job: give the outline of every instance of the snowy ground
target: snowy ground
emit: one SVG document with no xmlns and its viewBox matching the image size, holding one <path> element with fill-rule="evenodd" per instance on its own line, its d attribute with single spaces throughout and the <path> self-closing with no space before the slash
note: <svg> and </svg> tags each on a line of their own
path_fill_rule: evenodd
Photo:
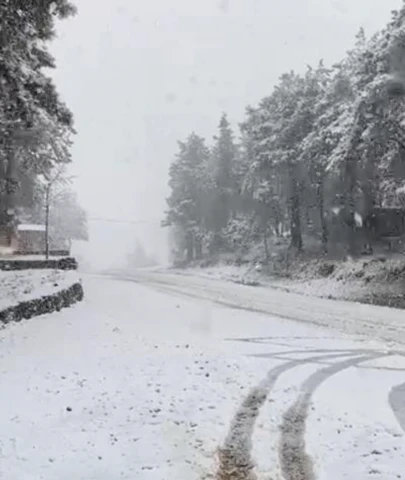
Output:
<svg viewBox="0 0 405 480">
<path fill-rule="evenodd" d="M 0 311 L 8 307 L 16 305 L 20 302 L 29 300 L 52 294 L 70 286 L 78 280 L 78 273 L 71 271 L 43 270 L 25 270 L 21 271 L 0 271 Z"/>
<path fill-rule="evenodd" d="M 290 266 L 289 271 L 284 271 L 284 276 L 277 276 L 271 270 L 267 272 L 265 265 L 258 269 L 254 263 L 240 266 L 224 264 L 201 268 L 197 267 L 180 270 L 172 270 L 179 275 L 188 275 L 217 280 L 223 280 L 248 285 L 261 285 L 307 296 L 340 300 L 355 301 L 364 303 L 399 307 L 405 308 L 404 290 L 405 270 L 405 256 L 400 254 L 387 257 L 364 257 L 353 260 L 349 259 L 345 261 L 330 261 L 323 259 L 297 262 L 294 266 Z M 319 273 L 321 269 L 333 267 L 333 271 L 326 276 Z"/>
<path fill-rule="evenodd" d="M 391 326 L 400 320 L 383 309 L 360 311 L 363 306 L 353 306 L 352 317 L 360 316 L 361 320 L 353 338 L 352 323 L 341 318 L 347 312 L 343 304 L 328 302 L 330 316 L 324 317 L 325 322 L 341 317 L 340 328 L 347 329 L 345 334 L 306 323 L 305 311 L 301 323 L 243 310 L 258 303 L 262 311 L 271 308 L 268 292 L 223 282 L 155 273 L 125 280 L 88 276 L 85 281 L 86 298 L 82 303 L 60 313 L 9 326 L 0 332 L 0 380 L 2 387 L 0 425 L 0 477 L 9 480 L 88 480 L 139 479 L 152 480 L 248 479 L 251 465 L 258 479 L 311 480 L 339 480 L 345 478 L 388 480 L 401 478 L 405 458 L 404 355 L 401 348 L 392 342 L 388 345 L 372 336 L 364 317 Z M 287 306 L 297 315 L 302 305 L 295 305 L 296 297 L 290 296 Z M 311 313 L 325 316 L 324 308 L 315 302 Z M 238 310 L 220 305 L 233 301 Z"/>
</svg>

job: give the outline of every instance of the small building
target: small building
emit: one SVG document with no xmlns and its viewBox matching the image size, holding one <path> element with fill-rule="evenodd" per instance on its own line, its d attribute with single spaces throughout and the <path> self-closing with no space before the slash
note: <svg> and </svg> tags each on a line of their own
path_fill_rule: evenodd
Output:
<svg viewBox="0 0 405 480">
<path fill-rule="evenodd" d="M 0 230 L 0 256 L 6 255 L 4 256 L 12 255 L 18 247 L 18 237 L 16 229 L 12 227 L 2 227 Z"/>
<path fill-rule="evenodd" d="M 46 229 L 45 225 L 39 224 L 19 224 L 17 228 L 17 247 L 15 250 L 22 254 L 41 254 L 45 253 L 46 249 Z"/>
</svg>

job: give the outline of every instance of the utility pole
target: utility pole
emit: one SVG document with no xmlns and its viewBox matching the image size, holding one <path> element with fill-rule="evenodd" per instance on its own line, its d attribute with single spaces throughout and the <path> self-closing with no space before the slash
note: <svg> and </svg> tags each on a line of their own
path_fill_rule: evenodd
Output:
<svg viewBox="0 0 405 480">
<path fill-rule="evenodd" d="M 51 191 L 53 186 L 62 176 L 65 170 L 65 166 L 63 163 L 52 178 L 48 179 L 46 186 L 45 193 L 45 256 L 48 261 L 50 254 L 50 211 L 51 195 Z M 67 183 L 69 180 L 67 177 L 65 180 Z"/>
<path fill-rule="evenodd" d="M 46 188 L 45 202 L 45 250 L 46 260 L 50 259 L 49 258 L 50 245 L 49 244 L 49 228 L 50 206 L 50 192 L 52 184 L 53 183 L 49 183 Z"/>
</svg>

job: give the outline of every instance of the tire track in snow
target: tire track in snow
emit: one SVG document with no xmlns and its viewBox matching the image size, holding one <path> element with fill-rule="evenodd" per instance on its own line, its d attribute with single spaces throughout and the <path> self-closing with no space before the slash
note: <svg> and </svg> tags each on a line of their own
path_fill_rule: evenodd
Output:
<svg viewBox="0 0 405 480">
<path fill-rule="evenodd" d="M 254 470 L 255 465 L 251 457 L 252 445 L 252 439 L 255 423 L 259 414 L 260 409 L 263 405 L 278 379 L 282 374 L 299 366 L 321 360 L 337 359 L 362 354 L 366 351 L 349 351 L 342 353 L 333 353 L 325 355 L 325 349 L 315 350 L 309 353 L 317 353 L 319 354 L 311 357 L 288 361 L 270 370 L 267 376 L 257 387 L 253 388 L 243 402 L 233 419 L 227 436 L 224 443 L 223 447 L 219 449 L 219 465 L 216 476 L 217 480 L 254 480 L 256 477 Z M 374 358 L 376 355 L 369 354 L 361 357 L 363 361 Z M 337 364 L 339 365 L 345 364 L 350 362 L 350 366 L 356 363 L 356 358 Z"/>
<path fill-rule="evenodd" d="M 302 392 L 297 400 L 284 415 L 283 421 L 280 427 L 281 433 L 279 456 L 283 475 L 286 480 L 314 480 L 315 476 L 311 457 L 306 453 L 305 444 L 305 435 L 306 421 L 309 411 L 311 400 L 313 394 L 319 386 L 332 376 L 342 371 L 368 361 L 390 356 L 390 353 L 379 354 L 377 353 L 365 355 L 347 360 L 322 369 L 311 375 L 302 385 Z"/>
</svg>

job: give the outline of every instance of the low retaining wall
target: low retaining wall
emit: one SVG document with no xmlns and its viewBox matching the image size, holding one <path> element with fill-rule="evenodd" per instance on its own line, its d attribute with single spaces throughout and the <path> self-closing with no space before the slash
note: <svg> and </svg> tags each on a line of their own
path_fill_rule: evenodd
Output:
<svg viewBox="0 0 405 480">
<path fill-rule="evenodd" d="M 22 256 L 41 255 L 45 256 L 46 252 L 42 250 L 40 251 L 35 250 L 29 251 L 28 250 L 22 251 L 18 250 L 14 252 L 14 255 Z M 70 255 L 70 251 L 68 250 L 52 250 L 52 248 L 49 252 L 49 256 L 52 257 L 69 257 Z"/>
<path fill-rule="evenodd" d="M 21 270 L 42 269 L 72 270 L 77 270 L 78 264 L 75 258 L 71 257 L 65 257 L 67 258 L 53 259 L 17 259 L 4 259 L 0 260 L 0 270 L 13 271 Z"/>
<path fill-rule="evenodd" d="M 70 287 L 48 296 L 43 297 L 22 302 L 14 306 L 8 308 L 0 312 L 0 322 L 4 323 L 8 323 L 13 321 L 18 322 L 24 319 L 29 319 L 37 316 L 54 312 L 69 307 L 77 302 L 82 301 L 84 297 L 83 287 L 82 287 L 81 283 L 75 283 Z"/>
</svg>

